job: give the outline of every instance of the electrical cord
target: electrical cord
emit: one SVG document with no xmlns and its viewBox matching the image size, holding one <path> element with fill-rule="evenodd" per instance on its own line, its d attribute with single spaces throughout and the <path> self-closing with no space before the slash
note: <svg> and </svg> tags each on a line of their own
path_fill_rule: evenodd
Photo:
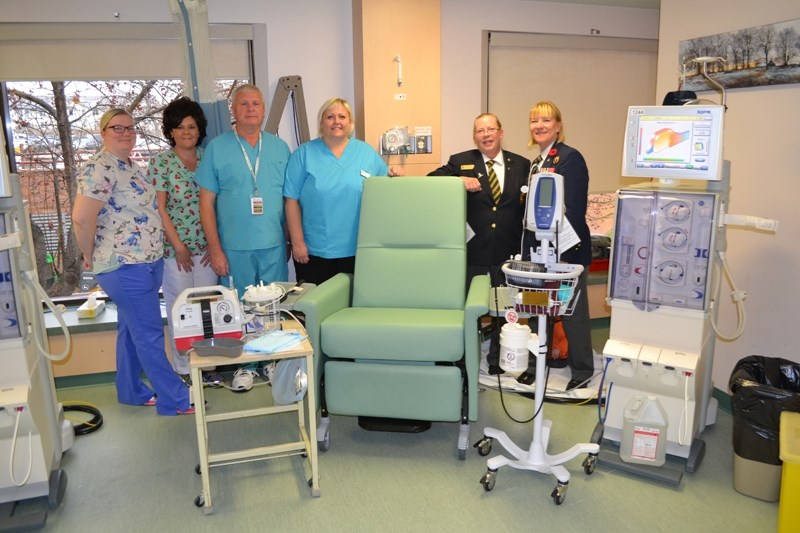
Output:
<svg viewBox="0 0 800 533">
<path fill-rule="evenodd" d="M 14 461 L 16 453 L 16 445 L 18 441 L 19 434 L 18 436 L 19 425 L 23 408 L 18 406 L 16 409 L 16 416 L 13 437 L 12 436 L 11 451 L 9 461 L 9 471 L 10 477 L 15 486 L 20 487 L 24 486 L 28 481 L 31 475 L 33 462 L 32 443 L 32 433 L 29 429 L 28 441 L 29 439 L 29 465 L 25 476 L 22 481 L 17 481 L 17 480 L 14 474 Z"/>
<path fill-rule="evenodd" d="M 500 377 L 500 373 L 497 376 L 498 385 L 498 389 L 500 394 L 500 398 L 502 407 L 508 418 L 517 423 L 521 424 L 525 424 L 530 422 L 534 420 L 541 410 L 544 404 L 544 401 L 540 404 L 534 413 L 529 419 L 523 420 L 517 420 L 514 416 L 510 414 L 504 401 L 503 389 L 501 384 Z M 548 365 L 545 377 L 545 390 L 549 377 L 550 367 Z"/>
<path fill-rule="evenodd" d="M 729 268 L 725 252 L 723 251 L 718 251 L 717 256 L 719 259 L 719 264 L 732 289 L 731 295 L 736 305 L 738 316 L 738 327 L 732 336 L 726 336 L 719 331 L 713 312 L 711 315 L 711 324 L 713 329 L 721 340 L 730 342 L 737 339 L 744 331 L 746 320 L 744 301 L 747 296 L 747 292 L 738 290 L 736 286 Z M 720 288 L 723 275 L 716 275 L 716 287 L 713 294 L 718 295 Z"/>
<path fill-rule="evenodd" d="M 26 303 L 26 307 L 31 310 L 31 322 L 36 330 L 40 329 L 44 330 L 43 320 L 41 312 L 41 302 L 37 302 L 35 296 L 38 296 L 50 309 L 53 314 L 56 318 L 63 332 L 65 340 L 65 346 L 61 353 L 56 355 L 51 353 L 48 348 L 44 347 L 38 334 L 33 335 L 38 353 L 52 361 L 60 361 L 67 357 L 71 350 L 71 336 L 65 323 L 62 314 L 65 309 L 63 305 L 55 305 L 33 275 L 33 271 L 23 271 L 23 297 Z M 39 310 L 37 313 L 33 310 Z M 29 288 L 33 290 L 25 290 Z"/>
<path fill-rule="evenodd" d="M 608 407 L 610 403 L 610 397 L 613 386 L 613 381 L 609 386 L 607 393 L 606 394 L 605 409 L 603 412 L 603 405 L 602 396 L 603 386 L 606 376 L 607 371 L 611 361 L 611 357 L 608 357 L 602 373 L 598 391 L 598 419 L 601 424 L 604 424 L 608 413 Z"/>
<path fill-rule="evenodd" d="M 684 372 L 685 389 L 684 394 L 684 404 L 679 423 L 678 434 L 678 445 L 683 446 L 689 444 L 690 430 L 688 422 L 689 404 L 689 373 Z"/>
<path fill-rule="evenodd" d="M 98 431 L 103 424 L 103 417 L 99 409 L 94 405 L 84 402 L 63 402 L 63 408 L 65 412 L 71 411 L 75 411 L 87 413 L 93 416 L 88 421 L 74 417 L 66 417 L 73 422 L 81 422 L 73 426 L 75 436 L 82 436 Z"/>
</svg>

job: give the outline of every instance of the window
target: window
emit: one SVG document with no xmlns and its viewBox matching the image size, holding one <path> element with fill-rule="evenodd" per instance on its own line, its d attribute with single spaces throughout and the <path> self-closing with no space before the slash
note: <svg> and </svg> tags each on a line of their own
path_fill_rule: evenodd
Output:
<svg viewBox="0 0 800 533">
<path fill-rule="evenodd" d="M 19 174 L 23 195 L 29 202 L 36 233 L 47 250 L 47 264 L 38 263 L 41 280 L 53 296 L 69 294 L 78 288 L 81 264 L 69 228 L 75 177 L 82 162 L 102 145 L 97 125 L 101 116 L 110 107 L 130 107 L 140 132 L 133 158 L 144 166 L 151 155 L 168 147 L 160 131 L 161 111 L 166 104 L 183 93 L 184 65 L 177 31 L 172 24 L 116 23 L 47 24 L 0 24 L 0 82 L 8 102 L 8 112 L 13 144 L 12 170 Z M 228 25 L 209 25 L 213 75 L 216 79 L 217 99 L 225 100 L 233 84 L 253 79 L 254 64 L 263 68 L 265 31 L 262 25 Z"/>
</svg>

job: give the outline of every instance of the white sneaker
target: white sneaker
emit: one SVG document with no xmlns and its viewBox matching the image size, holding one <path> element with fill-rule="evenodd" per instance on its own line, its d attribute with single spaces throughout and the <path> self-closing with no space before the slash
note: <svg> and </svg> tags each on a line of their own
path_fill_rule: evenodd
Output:
<svg viewBox="0 0 800 533">
<path fill-rule="evenodd" d="M 275 372 L 276 366 L 276 362 L 273 361 L 269 363 L 262 367 L 262 372 L 265 379 L 271 384 L 272 384 Z"/>
<path fill-rule="evenodd" d="M 256 371 L 240 368 L 235 371 L 232 382 L 232 390 L 235 392 L 246 392 L 253 388 L 253 380 L 257 375 Z"/>
</svg>

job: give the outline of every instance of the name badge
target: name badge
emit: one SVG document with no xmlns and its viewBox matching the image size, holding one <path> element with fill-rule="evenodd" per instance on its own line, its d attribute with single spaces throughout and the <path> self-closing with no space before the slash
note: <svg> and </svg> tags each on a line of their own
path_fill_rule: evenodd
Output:
<svg viewBox="0 0 800 533">
<path fill-rule="evenodd" d="M 371 175 L 367 172 L 361 169 L 360 174 L 363 178 L 369 178 L 370 176 Z"/>
<path fill-rule="evenodd" d="M 264 211 L 263 197 L 251 197 L 251 215 L 262 215 Z"/>
<path fill-rule="evenodd" d="M 475 167 L 475 165 L 473 164 L 464 164 L 460 166 L 460 170 L 473 170 Z"/>
</svg>

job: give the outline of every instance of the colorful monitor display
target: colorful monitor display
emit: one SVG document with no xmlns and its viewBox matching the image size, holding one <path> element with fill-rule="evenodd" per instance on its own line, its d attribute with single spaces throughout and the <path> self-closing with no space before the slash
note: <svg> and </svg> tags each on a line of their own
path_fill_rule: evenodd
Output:
<svg viewBox="0 0 800 533">
<path fill-rule="evenodd" d="M 715 105 L 691 105 L 687 106 L 631 106 L 628 111 L 623 152 L 622 176 L 667 179 L 721 180 L 722 172 L 722 146 L 724 107 Z"/>
</svg>

